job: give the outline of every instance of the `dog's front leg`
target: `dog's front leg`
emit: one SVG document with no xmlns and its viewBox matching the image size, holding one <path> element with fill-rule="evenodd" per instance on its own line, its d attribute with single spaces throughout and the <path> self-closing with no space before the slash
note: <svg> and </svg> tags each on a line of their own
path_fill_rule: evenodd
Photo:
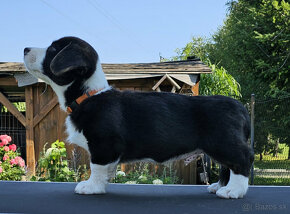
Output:
<svg viewBox="0 0 290 214">
<path fill-rule="evenodd" d="M 82 194 L 102 194 L 106 193 L 106 186 L 110 177 L 110 170 L 113 166 L 111 165 L 114 164 L 101 165 L 90 163 L 91 174 L 89 179 L 87 181 L 83 181 L 78 184 L 75 189 L 75 193 Z"/>
</svg>

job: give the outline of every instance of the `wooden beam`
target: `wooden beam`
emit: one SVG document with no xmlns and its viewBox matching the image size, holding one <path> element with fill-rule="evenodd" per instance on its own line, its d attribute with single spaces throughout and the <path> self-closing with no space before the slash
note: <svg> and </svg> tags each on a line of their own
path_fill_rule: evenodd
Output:
<svg viewBox="0 0 290 214">
<path fill-rule="evenodd" d="M 199 94 L 199 87 L 200 77 L 198 77 L 196 81 L 196 84 L 193 86 L 192 86 L 191 90 L 193 94 L 193 96 L 198 96 Z"/>
<path fill-rule="evenodd" d="M 23 125 L 24 126 L 26 126 L 26 119 L 22 113 L 18 111 L 18 109 L 5 97 L 3 93 L 0 92 L 0 102 L 7 108 L 9 112 L 15 116 Z"/>
<path fill-rule="evenodd" d="M 173 86 L 171 92 L 171 93 L 175 93 L 176 92 L 176 88 L 177 87 Z"/>
<path fill-rule="evenodd" d="M 34 135 L 33 116 L 33 90 L 32 86 L 27 86 L 25 89 L 26 110 L 26 158 L 28 171 L 28 175 L 35 175 L 35 156 L 34 139 Z"/>
<path fill-rule="evenodd" d="M 166 74 L 166 78 L 170 81 L 171 84 L 177 88 L 177 90 L 180 90 L 181 88 L 170 76 Z"/>
<path fill-rule="evenodd" d="M 159 86 L 166 78 L 166 73 L 152 88 L 152 90 L 156 90 Z"/>
<path fill-rule="evenodd" d="M 175 87 L 175 90 L 173 93 L 177 90 L 176 89 L 179 90 L 182 88 L 167 74 L 165 74 L 152 88 L 152 90 L 156 90 L 161 84 L 165 79 L 168 79 L 171 84 Z M 172 90 L 174 90 L 173 88 Z"/>
<path fill-rule="evenodd" d="M 58 104 L 58 100 L 56 96 L 53 99 L 43 107 L 40 111 L 33 119 L 33 127 L 35 127 L 49 112 Z"/>
<path fill-rule="evenodd" d="M 0 86 L 18 86 L 16 79 L 13 77 L 6 77 L 4 78 L 0 78 Z"/>
</svg>

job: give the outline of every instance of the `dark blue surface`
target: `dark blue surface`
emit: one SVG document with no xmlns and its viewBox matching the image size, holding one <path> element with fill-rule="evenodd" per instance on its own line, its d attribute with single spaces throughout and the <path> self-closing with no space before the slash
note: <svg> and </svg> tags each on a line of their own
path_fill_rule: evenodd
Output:
<svg viewBox="0 0 290 214">
<path fill-rule="evenodd" d="M 244 199 L 220 199 L 214 194 L 209 194 L 206 189 L 206 186 L 166 185 L 135 185 L 113 184 L 109 184 L 107 194 L 103 195 L 80 195 L 74 194 L 75 183 L 10 182 L 0 181 L 0 213 L 76 213 L 80 214 L 87 213 L 116 214 L 114 213 L 141 214 L 152 214 L 156 213 L 161 214 L 182 214 L 197 213 L 201 214 L 206 213 L 218 213 L 222 214 L 229 213 L 290 213 L 290 187 L 250 187 L 248 193 Z"/>
</svg>

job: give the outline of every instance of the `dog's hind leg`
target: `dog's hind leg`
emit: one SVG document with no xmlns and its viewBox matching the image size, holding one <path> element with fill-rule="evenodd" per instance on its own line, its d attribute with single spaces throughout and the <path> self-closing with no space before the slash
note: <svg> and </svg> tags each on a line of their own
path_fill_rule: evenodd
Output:
<svg viewBox="0 0 290 214">
<path fill-rule="evenodd" d="M 118 163 L 118 161 L 116 162 L 105 165 L 100 165 L 92 163 L 90 163 L 91 174 L 89 179 L 87 181 L 83 181 L 78 184 L 75 189 L 75 193 L 82 194 L 102 194 L 106 193 L 106 186 L 108 183 L 108 181 L 112 175 L 112 170 L 113 172 L 115 168 Z"/>
<path fill-rule="evenodd" d="M 221 150 L 217 149 L 214 151 L 204 151 L 214 159 L 221 163 L 225 167 L 230 169 L 230 174 L 228 183 L 226 184 L 227 179 L 226 177 L 228 172 L 224 171 L 219 183 L 213 184 L 209 187 L 209 191 L 212 192 L 216 191 L 217 196 L 224 198 L 243 198 L 247 191 L 248 187 L 248 179 L 251 165 L 254 157 L 253 152 L 246 143 L 239 142 L 241 143 L 230 143 L 226 144 L 228 149 Z"/>
<path fill-rule="evenodd" d="M 229 168 L 225 167 L 226 166 L 221 166 L 220 173 L 219 177 L 220 177 L 218 182 L 216 183 L 211 184 L 208 188 L 208 191 L 211 193 L 215 193 L 222 187 L 227 185 L 230 177 L 230 172 Z"/>
</svg>

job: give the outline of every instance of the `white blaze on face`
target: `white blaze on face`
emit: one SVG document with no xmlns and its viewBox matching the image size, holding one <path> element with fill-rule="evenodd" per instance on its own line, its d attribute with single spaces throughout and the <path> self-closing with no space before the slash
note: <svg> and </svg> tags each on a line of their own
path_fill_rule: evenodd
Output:
<svg viewBox="0 0 290 214">
<path fill-rule="evenodd" d="M 33 75 L 39 78 L 44 80 L 45 82 L 49 83 L 49 81 L 43 73 L 43 68 L 42 64 L 46 55 L 46 52 L 47 48 L 31 48 L 31 49 L 24 57 L 24 59 L 25 65 L 28 71 Z"/>
</svg>

